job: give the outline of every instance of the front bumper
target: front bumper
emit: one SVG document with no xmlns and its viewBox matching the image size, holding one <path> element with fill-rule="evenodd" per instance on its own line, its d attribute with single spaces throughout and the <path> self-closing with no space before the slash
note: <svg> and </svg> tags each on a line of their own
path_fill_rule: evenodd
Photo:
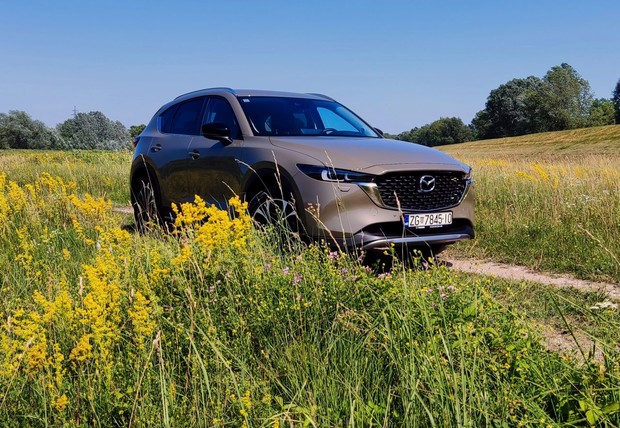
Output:
<svg viewBox="0 0 620 428">
<path fill-rule="evenodd" d="M 312 238 L 338 244 L 339 246 L 378 250 L 388 248 L 392 245 L 417 247 L 447 244 L 474 237 L 473 220 L 474 193 L 473 188 L 469 188 L 462 201 L 456 206 L 438 211 L 451 211 L 453 215 L 453 225 L 440 228 L 414 229 L 404 228 L 402 215 L 409 212 L 380 206 L 367 190 L 356 184 L 333 183 L 321 182 L 299 173 L 295 178 L 303 208 L 301 212 L 307 235 Z"/>
<path fill-rule="evenodd" d="M 434 246 L 438 246 L 450 244 L 463 240 L 474 239 L 474 231 L 472 225 L 467 226 L 445 230 L 439 229 L 432 233 L 417 234 L 410 230 L 404 229 L 402 235 L 385 235 L 375 234 L 364 231 L 354 235 L 350 246 L 354 246 L 366 250 L 389 250 L 392 246 L 396 247 L 419 248 Z"/>
</svg>

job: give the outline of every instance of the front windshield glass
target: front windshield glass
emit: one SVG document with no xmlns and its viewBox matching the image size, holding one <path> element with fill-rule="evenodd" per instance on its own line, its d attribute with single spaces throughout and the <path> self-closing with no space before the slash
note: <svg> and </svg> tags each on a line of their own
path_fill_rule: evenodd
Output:
<svg viewBox="0 0 620 428">
<path fill-rule="evenodd" d="M 341 105 L 332 101 L 300 98 L 276 97 L 264 97 L 239 97 L 239 101 L 252 128 L 255 135 L 262 136 L 316 136 L 321 135 L 355 137 L 369 137 L 380 138 L 377 133 L 352 112 Z"/>
</svg>

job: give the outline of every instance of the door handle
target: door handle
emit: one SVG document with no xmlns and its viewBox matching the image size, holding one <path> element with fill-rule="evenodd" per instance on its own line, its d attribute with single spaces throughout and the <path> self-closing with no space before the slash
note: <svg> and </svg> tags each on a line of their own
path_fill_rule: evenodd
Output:
<svg viewBox="0 0 620 428">
<path fill-rule="evenodd" d="M 194 150 L 195 151 L 189 152 L 189 154 L 194 161 L 200 157 L 200 153 L 198 151 Z"/>
<path fill-rule="evenodd" d="M 154 145 L 156 146 L 151 147 L 150 151 L 151 150 L 153 152 L 159 152 L 162 148 L 163 147 L 159 144 Z"/>
</svg>

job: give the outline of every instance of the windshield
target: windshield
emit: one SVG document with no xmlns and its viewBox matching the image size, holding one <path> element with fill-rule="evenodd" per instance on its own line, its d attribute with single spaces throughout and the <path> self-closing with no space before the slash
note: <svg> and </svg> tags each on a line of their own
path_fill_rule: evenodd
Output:
<svg viewBox="0 0 620 428">
<path fill-rule="evenodd" d="M 321 135 L 355 137 L 371 137 L 380 138 L 377 133 L 357 116 L 343 106 L 333 101 L 299 98 L 277 97 L 239 97 L 240 103 L 255 135 L 262 136 L 314 136 Z"/>
</svg>

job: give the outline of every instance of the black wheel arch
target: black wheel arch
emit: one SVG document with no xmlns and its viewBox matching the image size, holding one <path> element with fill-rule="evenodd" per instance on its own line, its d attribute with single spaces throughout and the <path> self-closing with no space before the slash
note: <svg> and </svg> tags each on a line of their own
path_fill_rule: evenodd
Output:
<svg viewBox="0 0 620 428">
<path fill-rule="evenodd" d="M 301 194 L 291 174 L 282 168 L 271 164 L 262 167 L 253 171 L 245 182 L 243 189 L 246 201 L 249 200 L 260 191 L 275 187 L 281 187 L 282 191 L 292 193 L 298 212 L 301 212 Z"/>
<path fill-rule="evenodd" d="M 145 179 L 152 184 L 154 189 L 157 202 L 161 208 L 162 204 L 162 201 L 159 184 L 159 179 L 153 167 L 146 162 L 142 162 L 132 169 L 130 181 L 130 196 L 132 205 L 135 201 L 135 197 L 134 193 L 136 188 L 140 181 Z"/>
<path fill-rule="evenodd" d="M 249 175 L 245 182 L 243 187 L 244 191 L 245 200 L 248 201 L 260 191 L 265 190 L 271 187 L 281 187 L 282 191 L 291 193 L 293 197 L 297 211 L 301 216 L 304 212 L 304 209 L 301 198 L 301 194 L 291 174 L 280 166 L 270 163 L 254 169 Z"/>
<path fill-rule="evenodd" d="M 135 208 L 136 200 L 135 196 L 141 181 L 150 183 L 154 194 L 154 198 L 157 209 L 159 220 L 161 225 L 167 228 L 175 221 L 171 207 L 162 203 L 162 198 L 158 175 L 155 173 L 155 169 L 145 163 L 133 169 L 130 181 L 130 193 L 131 203 Z"/>
</svg>

